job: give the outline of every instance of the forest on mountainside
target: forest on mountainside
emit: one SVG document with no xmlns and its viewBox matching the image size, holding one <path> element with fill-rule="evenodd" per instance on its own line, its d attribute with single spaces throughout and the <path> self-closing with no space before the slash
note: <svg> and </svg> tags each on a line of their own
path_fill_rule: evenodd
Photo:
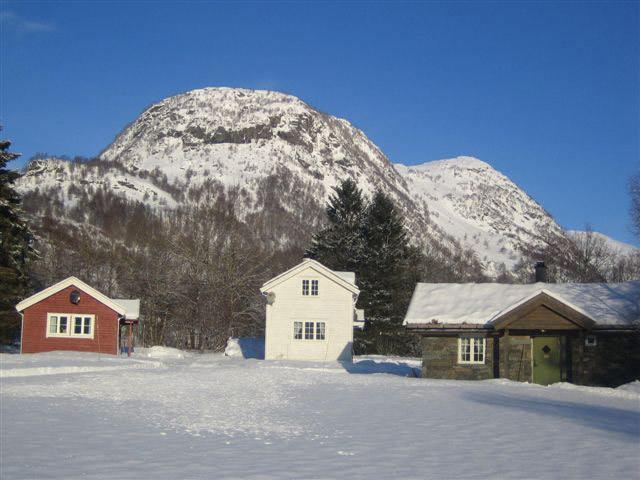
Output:
<svg viewBox="0 0 640 480">
<path fill-rule="evenodd" d="M 398 328 L 416 282 L 481 282 L 527 283 L 533 280 L 533 263 L 541 259 L 548 264 L 550 281 L 565 282 L 621 281 L 640 278 L 640 250 L 624 256 L 612 251 L 604 241 L 589 231 L 579 238 L 540 233 L 541 247 L 525 253 L 513 271 L 503 270 L 495 279 L 484 276 L 481 263 L 472 250 L 449 250 L 431 242 L 409 241 L 401 211 L 394 207 L 392 199 L 378 191 L 370 199 L 360 193 L 359 220 L 343 226 L 335 204 L 348 182 L 338 186 L 324 212 L 316 206 L 312 192 L 303 185 L 287 184 L 287 176 L 267 178 L 257 193 L 263 209 L 244 217 L 236 210 L 243 197 L 242 188 L 226 188 L 213 180 L 194 189 L 182 184 L 171 185 L 160 173 L 153 180 L 177 196 L 188 195 L 195 202 L 171 209 L 160 209 L 102 188 L 77 190 L 74 202 L 64 202 L 60 187 L 37 188 L 24 194 L 20 215 L 34 234 L 29 248 L 35 252 L 25 262 L 23 270 L 28 282 L 24 293 L 36 291 L 74 274 L 110 297 L 141 298 L 143 319 L 137 340 L 145 345 L 166 345 L 199 350 L 222 350 L 229 336 L 261 336 L 264 328 L 264 301 L 258 290 L 263 282 L 298 263 L 306 252 L 335 268 L 356 271 L 363 294 L 359 306 L 367 309 L 374 327 L 357 344 L 361 352 L 414 354 L 415 344 Z M 399 254 L 382 255 L 386 247 L 373 223 L 360 222 L 367 215 L 372 218 L 371 205 L 378 205 L 378 214 L 390 219 L 399 242 Z M 318 239 L 330 231 L 326 246 L 343 251 L 339 261 L 317 251 Z M 285 190 L 297 197 L 294 211 L 283 206 L 277 193 Z M 5 333 L 16 329 L 16 314 L 4 311 Z M 301 228 L 300 218 L 317 227 L 312 230 Z M 371 342 L 371 332 L 377 329 L 379 341 Z M 102 161 L 78 159 L 77 164 Z M 344 241 L 357 245 L 344 248 Z M 344 252 L 356 252 L 345 258 Z"/>
</svg>

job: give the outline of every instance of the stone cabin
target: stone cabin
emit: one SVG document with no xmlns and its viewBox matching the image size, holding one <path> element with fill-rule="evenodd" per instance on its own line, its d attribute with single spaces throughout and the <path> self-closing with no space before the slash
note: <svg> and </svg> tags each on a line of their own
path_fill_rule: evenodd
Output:
<svg viewBox="0 0 640 480">
<path fill-rule="evenodd" d="M 421 335 L 423 358 L 422 376 L 427 378 L 475 380 L 501 378 L 546 385 L 557 382 L 569 382 L 582 385 L 617 386 L 640 378 L 640 280 L 614 284 L 562 284 L 538 283 L 522 285 L 488 283 L 472 284 L 417 284 L 404 323 L 408 331 Z"/>
</svg>

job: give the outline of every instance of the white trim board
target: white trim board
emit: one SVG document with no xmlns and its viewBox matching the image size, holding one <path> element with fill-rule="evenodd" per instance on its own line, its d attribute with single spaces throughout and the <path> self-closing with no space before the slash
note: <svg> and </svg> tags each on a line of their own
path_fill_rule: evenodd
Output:
<svg viewBox="0 0 640 480">
<path fill-rule="evenodd" d="M 71 276 L 27 298 L 16 305 L 16 310 L 20 312 L 71 286 L 73 286 L 83 291 L 93 297 L 100 302 L 113 310 L 118 314 L 126 316 L 126 309 L 121 305 L 90 286 L 76 277 Z"/>
<path fill-rule="evenodd" d="M 316 261 L 311 259 L 305 259 L 304 261 L 288 270 L 264 283 L 260 290 L 263 293 L 292 277 L 301 271 L 307 268 L 310 268 L 320 274 L 332 280 L 336 283 L 355 294 L 359 294 L 360 292 L 357 286 L 344 280 L 343 278 L 327 267 Z"/>
</svg>

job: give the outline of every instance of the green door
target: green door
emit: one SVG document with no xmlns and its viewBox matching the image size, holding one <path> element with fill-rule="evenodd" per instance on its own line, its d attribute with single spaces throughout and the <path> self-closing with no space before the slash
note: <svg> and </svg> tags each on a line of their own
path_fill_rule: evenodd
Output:
<svg viewBox="0 0 640 480">
<path fill-rule="evenodd" d="M 542 385 L 547 385 L 561 381 L 561 343 L 559 337 L 533 337 L 532 351 L 533 363 L 533 382 Z"/>
</svg>

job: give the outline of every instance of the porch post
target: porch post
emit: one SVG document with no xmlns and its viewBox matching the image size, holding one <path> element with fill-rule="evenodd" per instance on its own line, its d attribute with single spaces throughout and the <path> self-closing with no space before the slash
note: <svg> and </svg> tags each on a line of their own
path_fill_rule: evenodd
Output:
<svg viewBox="0 0 640 480">
<path fill-rule="evenodd" d="M 582 385 L 584 384 L 584 355 L 585 339 L 584 330 L 580 329 L 578 333 L 578 352 L 579 359 L 573 359 L 572 357 L 572 362 L 577 360 L 577 365 L 578 365 L 576 378 L 572 380 L 575 384 Z"/>
<path fill-rule="evenodd" d="M 500 378 L 509 378 L 509 360 L 510 340 L 509 329 L 505 329 L 504 334 L 500 339 L 501 344 L 500 353 Z"/>
<path fill-rule="evenodd" d="M 132 343 L 132 322 L 129 322 L 128 325 L 129 329 L 128 327 L 128 357 L 132 356 L 131 355 Z"/>
</svg>

